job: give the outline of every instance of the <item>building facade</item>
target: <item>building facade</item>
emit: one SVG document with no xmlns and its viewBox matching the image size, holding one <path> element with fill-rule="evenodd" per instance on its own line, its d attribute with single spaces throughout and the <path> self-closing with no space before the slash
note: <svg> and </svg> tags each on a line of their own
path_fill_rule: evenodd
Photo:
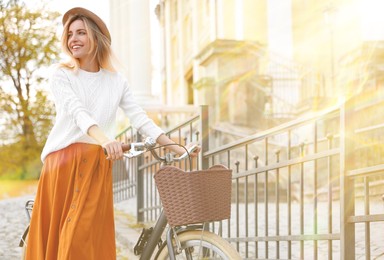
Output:
<svg viewBox="0 0 384 260">
<path fill-rule="evenodd" d="M 254 99 L 265 102 L 265 91 L 249 84 L 249 78 L 259 74 L 259 59 L 261 47 L 267 40 L 267 18 L 266 1 L 215 1 L 209 0 L 193 1 L 189 0 L 183 1 L 168 0 L 170 1 L 160 1 L 158 7 L 158 15 L 162 25 L 165 45 L 165 81 L 163 93 L 166 97 L 166 102 L 171 104 L 180 103 L 199 105 L 203 104 L 210 105 L 211 111 L 215 114 L 216 122 L 227 122 L 243 125 L 251 121 L 250 115 L 254 113 L 257 108 L 254 103 Z M 168 95 L 168 93 L 176 93 L 176 95 Z M 247 89 L 244 91 L 237 91 L 240 89 Z"/>
<path fill-rule="evenodd" d="M 323 109 L 367 87 L 376 88 L 380 82 L 381 60 L 372 56 L 380 57 L 382 51 L 381 42 L 384 36 L 380 27 L 380 13 L 374 10 L 380 10 L 380 1 L 342 0 L 327 1 L 305 0 L 291 0 L 287 1 L 269 0 L 159 0 L 155 10 L 150 7 L 150 0 L 135 1 L 111 0 L 111 28 L 116 40 L 114 44 L 119 58 L 127 67 L 128 77 L 144 105 L 153 104 L 177 107 L 203 105 L 209 105 L 214 116 L 213 124 L 245 127 L 254 132 L 268 128 L 297 117 L 310 111 Z M 156 98 L 152 96 L 151 84 L 152 67 L 151 60 L 151 41 L 155 40 L 160 47 L 162 64 L 161 73 L 161 96 Z M 150 15 L 156 13 L 160 27 L 160 38 L 151 40 Z"/>
</svg>

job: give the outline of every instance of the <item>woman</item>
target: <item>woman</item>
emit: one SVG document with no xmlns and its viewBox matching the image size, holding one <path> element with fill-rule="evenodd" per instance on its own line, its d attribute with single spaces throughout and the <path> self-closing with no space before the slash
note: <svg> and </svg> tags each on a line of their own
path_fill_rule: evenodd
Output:
<svg viewBox="0 0 384 260">
<path fill-rule="evenodd" d="M 55 67 L 50 81 L 50 85 L 54 98 L 57 113 L 55 124 L 50 133 L 41 156 L 44 163 L 36 196 L 30 227 L 26 259 L 61 259 L 96 259 L 109 260 L 116 259 L 114 229 L 112 182 L 112 162 L 121 159 L 123 155 L 120 142 L 114 140 L 116 111 L 120 106 L 130 120 L 131 124 L 144 135 L 152 137 L 160 144 L 168 144 L 173 143 L 159 127 L 155 125 L 135 102 L 126 80 L 114 70 L 111 60 L 111 36 L 104 22 L 95 14 L 84 8 L 73 8 L 63 15 L 64 30 L 62 37 L 62 48 L 70 56 L 70 62 Z M 184 150 L 178 146 L 171 146 L 173 151 L 178 154 L 183 154 Z M 107 151 L 107 158 L 104 153 L 103 148 Z"/>
</svg>

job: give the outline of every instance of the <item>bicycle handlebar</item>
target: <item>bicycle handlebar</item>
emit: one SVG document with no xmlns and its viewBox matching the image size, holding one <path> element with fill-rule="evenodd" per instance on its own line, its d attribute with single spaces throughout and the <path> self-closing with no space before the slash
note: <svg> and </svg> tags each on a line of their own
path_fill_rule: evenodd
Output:
<svg viewBox="0 0 384 260">
<path fill-rule="evenodd" d="M 122 148 L 123 152 L 126 152 L 130 150 L 131 148 L 131 144 L 122 144 Z"/>
<path fill-rule="evenodd" d="M 122 143 L 121 145 L 123 152 L 128 152 L 131 148 L 131 144 L 124 144 Z M 105 155 L 108 155 L 107 151 L 104 147 L 103 149 Z"/>
<path fill-rule="evenodd" d="M 124 157 L 131 158 L 136 157 L 142 154 L 147 151 L 150 151 L 151 153 L 155 158 L 157 160 L 164 163 L 169 164 L 173 162 L 181 161 L 182 160 L 189 156 L 189 154 L 198 149 L 198 145 L 194 145 L 188 148 L 185 148 L 184 146 L 174 143 L 176 144 L 170 144 L 165 146 L 175 145 L 182 146 L 186 151 L 185 153 L 178 157 L 174 157 L 174 155 L 170 153 L 166 153 L 164 157 L 159 156 L 157 152 L 153 148 L 155 147 L 156 143 L 152 138 L 148 137 L 149 138 L 146 138 L 144 142 L 131 143 L 130 145 L 125 145 L 130 147 L 128 152 L 123 148 L 124 153 Z"/>
</svg>

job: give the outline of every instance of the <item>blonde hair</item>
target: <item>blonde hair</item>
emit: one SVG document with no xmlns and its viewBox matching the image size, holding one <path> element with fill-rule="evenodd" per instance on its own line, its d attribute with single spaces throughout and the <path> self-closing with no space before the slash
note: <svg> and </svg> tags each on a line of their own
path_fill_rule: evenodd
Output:
<svg viewBox="0 0 384 260">
<path fill-rule="evenodd" d="M 97 25 L 90 19 L 83 15 L 74 15 L 68 19 L 64 26 L 64 28 L 61 39 L 61 44 L 62 50 L 70 57 L 70 61 L 62 63 L 61 62 L 62 66 L 76 70 L 80 68 L 79 60 L 76 58 L 74 58 L 68 46 L 68 36 L 69 28 L 72 23 L 77 20 L 83 21 L 87 34 L 89 38 L 90 46 L 90 53 L 93 53 L 93 57 L 101 68 L 114 72 L 116 71 L 112 64 L 112 54 L 111 43 L 109 39 L 102 33 Z"/>
</svg>

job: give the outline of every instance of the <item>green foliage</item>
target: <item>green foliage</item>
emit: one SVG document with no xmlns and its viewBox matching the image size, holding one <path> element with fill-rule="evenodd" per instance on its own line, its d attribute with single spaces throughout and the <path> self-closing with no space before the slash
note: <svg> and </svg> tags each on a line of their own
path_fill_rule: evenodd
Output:
<svg viewBox="0 0 384 260">
<path fill-rule="evenodd" d="M 52 103 L 40 86 L 45 83 L 47 79 L 38 75 L 38 70 L 49 66 L 57 59 L 59 52 L 59 41 L 56 34 L 59 13 L 46 10 L 44 6 L 33 9 L 27 7 L 25 3 L 19 0 L 11 0 L 6 2 L 0 0 L 0 105 L 1 131 L 0 140 L 2 144 L 0 151 L 0 175 L 11 173 L 22 178 L 27 178 L 28 173 L 36 176 L 35 170 L 40 167 L 40 152 L 52 125 L 54 110 Z"/>
<path fill-rule="evenodd" d="M 39 176 L 41 170 L 42 164 L 40 157 L 41 150 L 37 147 L 31 148 L 24 150 L 22 142 L 18 142 L 10 145 L 4 145 L 0 147 L 0 156 L 1 160 L 0 167 L 0 180 L 5 179 L 37 179 Z M 19 156 L 23 156 L 24 160 L 21 161 Z"/>
</svg>

